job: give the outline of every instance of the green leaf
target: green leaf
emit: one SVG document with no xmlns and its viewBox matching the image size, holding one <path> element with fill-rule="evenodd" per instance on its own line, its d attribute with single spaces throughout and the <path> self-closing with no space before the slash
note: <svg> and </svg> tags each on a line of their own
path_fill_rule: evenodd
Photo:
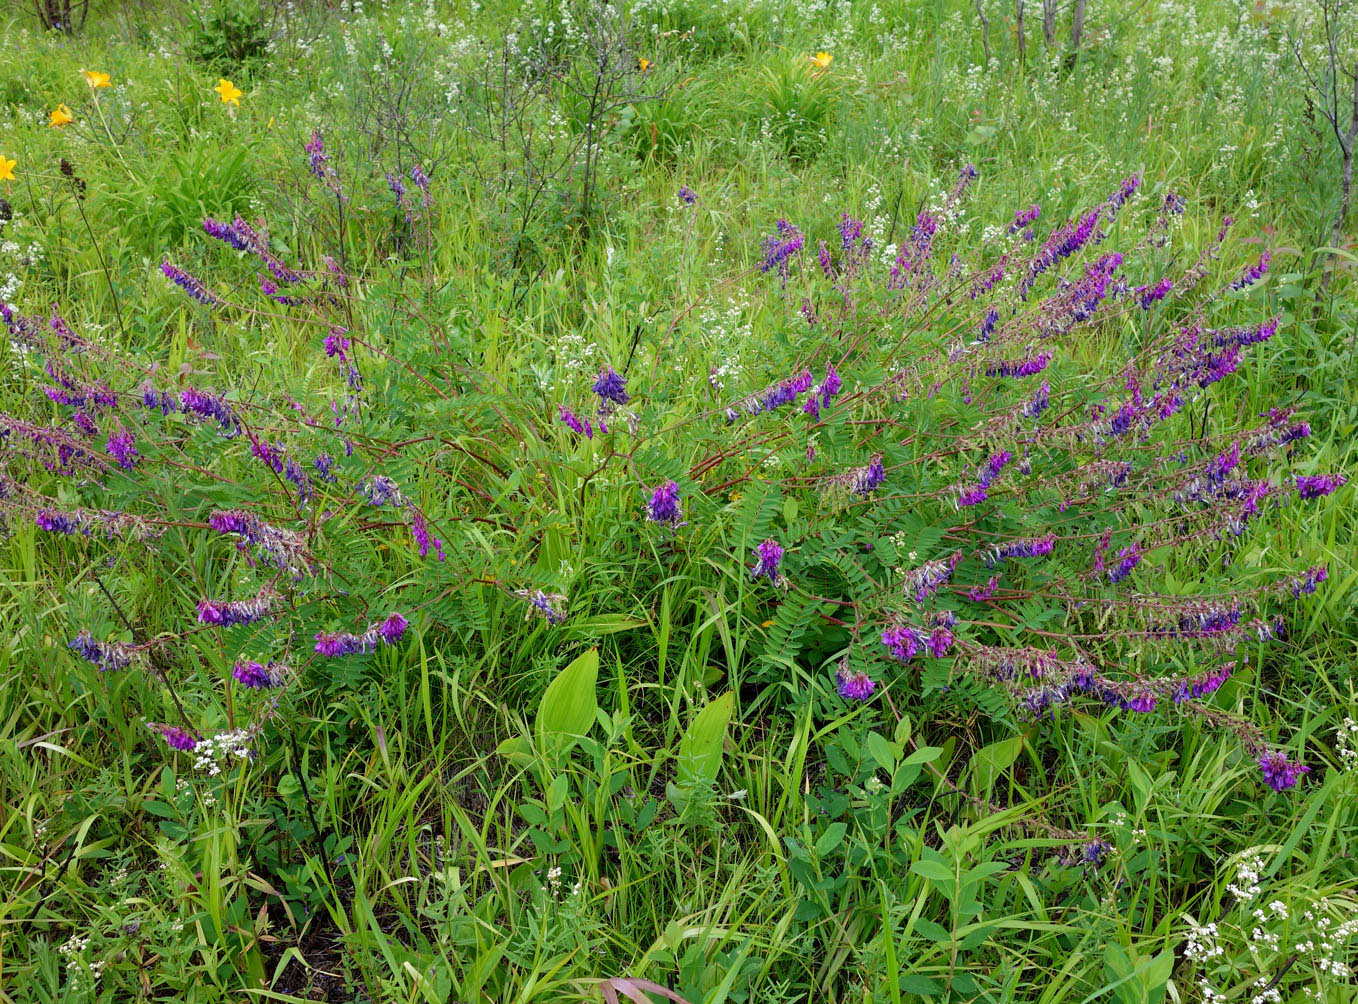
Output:
<svg viewBox="0 0 1358 1004">
<path fill-rule="evenodd" d="M 883 770 L 891 771 L 894 767 L 897 756 L 890 743 L 879 733 L 873 732 L 868 734 L 866 744 L 868 752 Z"/>
<path fill-rule="evenodd" d="M 594 723 L 597 706 L 596 686 L 598 665 L 598 649 L 591 649 L 581 654 L 561 671 L 544 692 L 536 719 L 536 731 L 543 748 L 562 754 L 574 747 L 578 740 L 589 732 Z"/>
<path fill-rule="evenodd" d="M 1021 753 L 1023 746 L 1022 736 L 1016 736 L 987 745 L 976 752 L 971 759 L 973 782 L 977 793 L 983 798 L 989 798 L 990 794 L 1001 774 L 1011 766 Z"/>
<path fill-rule="evenodd" d="M 952 936 L 948 929 L 937 923 L 924 918 L 919 918 L 914 925 L 914 931 L 931 941 L 937 943 L 952 942 Z"/>
<path fill-rule="evenodd" d="M 667 796 L 682 814 L 696 793 L 709 791 L 716 780 L 720 767 L 724 742 L 733 704 L 733 694 L 728 692 L 720 698 L 712 702 L 697 715 L 680 741 L 677 758 L 675 783 L 666 786 Z"/>
<path fill-rule="evenodd" d="M 823 857 L 833 851 L 842 843 L 847 831 L 847 825 L 840 820 L 831 824 L 815 843 L 815 850 L 817 857 Z"/>
<path fill-rule="evenodd" d="M 911 866 L 912 872 L 934 882 L 951 882 L 955 878 L 953 871 L 941 863 L 927 859 L 914 862 Z"/>
<path fill-rule="evenodd" d="M 708 705 L 696 716 L 680 742 L 677 766 L 677 780 L 680 785 L 710 785 L 715 783 L 721 761 L 722 749 L 733 704 L 733 694 L 729 692 Z"/>
</svg>

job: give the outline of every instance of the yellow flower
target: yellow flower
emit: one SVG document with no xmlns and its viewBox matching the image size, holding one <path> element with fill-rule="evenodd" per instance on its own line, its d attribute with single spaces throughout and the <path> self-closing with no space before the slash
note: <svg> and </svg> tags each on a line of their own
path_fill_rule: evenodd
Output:
<svg viewBox="0 0 1358 1004">
<path fill-rule="evenodd" d="M 644 73 L 649 69 L 651 62 L 647 59 L 639 57 L 638 62 L 640 70 Z"/>
<path fill-rule="evenodd" d="M 56 109 L 51 112 L 49 116 L 49 127 L 56 128 L 63 127 L 70 122 L 74 121 L 74 117 L 68 107 L 64 104 L 59 104 Z"/>
<path fill-rule="evenodd" d="M 7 159 L 4 155 L 0 155 L 0 181 L 12 181 L 15 177 L 14 169 L 18 161 Z"/>
<path fill-rule="evenodd" d="M 105 88 L 110 86 L 110 76 L 106 73 L 82 69 L 80 72 L 91 89 Z"/>
<path fill-rule="evenodd" d="M 828 68 L 833 58 L 831 54 L 822 50 L 809 58 L 810 62 L 818 68 L 822 70 Z"/>
<path fill-rule="evenodd" d="M 239 89 L 230 81 L 222 77 L 214 90 L 219 93 L 224 104 L 231 104 L 239 107 L 240 103 L 240 98 L 243 92 Z"/>
</svg>

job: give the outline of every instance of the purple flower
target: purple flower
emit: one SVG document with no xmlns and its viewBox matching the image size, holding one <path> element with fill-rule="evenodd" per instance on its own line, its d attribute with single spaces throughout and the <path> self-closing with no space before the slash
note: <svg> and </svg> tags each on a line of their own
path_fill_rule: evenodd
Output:
<svg viewBox="0 0 1358 1004">
<path fill-rule="evenodd" d="M 1148 310 L 1152 304 L 1161 300 L 1173 289 L 1173 282 L 1168 278 L 1164 278 L 1154 285 L 1137 287 L 1135 291 L 1141 309 Z"/>
<path fill-rule="evenodd" d="M 996 592 L 1000 580 L 1000 576 L 998 573 L 991 576 L 989 580 L 984 584 L 979 586 L 973 586 L 968 592 L 968 598 L 974 602 L 983 602 L 990 599 Z"/>
<path fill-rule="evenodd" d="M 428 522 L 424 514 L 412 506 L 411 510 L 412 514 L 411 530 L 421 558 L 425 558 L 432 547 L 435 551 L 440 562 L 446 560 L 442 547 L 441 539 L 432 537 L 429 532 Z"/>
<path fill-rule="evenodd" d="M 690 187 L 685 184 L 680 186 L 677 193 L 677 197 L 684 203 L 688 205 L 692 205 L 696 203 L 697 199 L 697 195 Z"/>
<path fill-rule="evenodd" d="M 516 590 L 515 595 L 527 601 L 529 605 L 527 617 L 540 616 L 552 626 L 559 624 L 565 620 L 567 599 L 563 594 L 547 593 L 540 589 L 539 590 Z"/>
<path fill-rule="evenodd" d="M 1013 221 L 1008 229 L 1007 234 L 1012 235 L 1028 226 L 1037 220 L 1042 212 L 1039 204 L 1031 204 L 1028 208 L 1017 212 Z"/>
<path fill-rule="evenodd" d="M 406 619 L 398 613 L 393 613 L 382 621 L 371 625 L 360 635 L 344 632 L 315 634 L 315 651 L 322 656 L 329 658 L 358 654 L 366 654 L 375 650 L 379 643 L 390 645 L 399 640 L 405 632 L 408 626 Z"/>
<path fill-rule="evenodd" d="M 876 454 L 871 459 L 869 465 L 851 472 L 853 476 L 851 484 L 852 491 L 861 497 L 866 498 L 871 492 L 885 481 L 885 474 L 882 455 Z"/>
<path fill-rule="evenodd" d="M 1266 752 L 1258 758 L 1258 763 L 1266 783 L 1278 793 L 1295 787 L 1303 774 L 1309 773 L 1310 768 L 1299 763 L 1289 762 L 1285 753 L 1281 751 Z"/>
<path fill-rule="evenodd" d="M 1044 556 L 1054 552 L 1055 534 L 1048 534 L 1039 538 L 1029 538 L 1014 540 L 995 547 L 988 558 L 988 563 L 992 565 L 995 560 L 1011 558 Z"/>
<path fill-rule="evenodd" d="M 69 644 L 70 648 L 104 672 L 120 670 L 131 664 L 134 657 L 134 648 L 123 642 L 101 642 L 94 640 L 89 630 L 80 632 Z"/>
<path fill-rule="evenodd" d="M 181 751 L 191 751 L 196 747 L 197 741 L 194 736 L 182 728 L 173 726 L 160 726 L 160 733 L 170 748 Z"/>
<path fill-rule="evenodd" d="M 569 428 L 576 433 L 592 440 L 593 434 L 593 427 L 588 419 L 582 420 L 578 418 L 574 412 L 562 405 L 558 405 L 560 420 Z"/>
<path fill-rule="evenodd" d="M 930 655 L 934 658 L 943 658 L 951 647 L 954 641 L 954 634 L 946 627 L 940 626 L 933 629 L 927 640 L 927 648 Z"/>
<path fill-rule="evenodd" d="M 1085 863 L 1097 866 L 1102 863 L 1106 856 L 1112 849 L 1109 844 L 1097 839 L 1089 843 L 1083 845 L 1080 852 L 1081 860 Z"/>
<path fill-rule="evenodd" d="M 396 507 L 401 507 L 407 504 L 407 500 L 394 480 L 387 476 L 374 474 L 364 479 L 360 484 L 360 490 L 369 506 L 380 507 L 390 504 Z"/>
<path fill-rule="evenodd" d="M 263 559 L 280 570 L 295 572 L 305 564 L 305 543 L 296 533 L 266 523 L 253 514 L 243 510 L 215 510 L 209 515 L 208 526 L 217 532 L 240 537 L 239 549 L 254 544 Z"/>
<path fill-rule="evenodd" d="M 309 141 L 304 148 L 309 156 L 309 165 L 310 173 L 318 179 L 325 180 L 327 173 L 327 162 L 328 158 L 324 150 L 323 139 L 319 131 L 313 130 Z"/>
<path fill-rule="evenodd" d="M 380 623 L 377 629 L 382 641 L 387 644 L 393 644 L 403 636 L 408 627 L 408 622 L 400 613 L 394 612 Z"/>
<path fill-rule="evenodd" d="M 167 259 L 162 262 L 161 269 L 164 275 L 170 279 L 192 298 L 206 305 L 213 306 L 223 302 L 200 281 L 184 270 L 174 265 Z"/>
<path fill-rule="evenodd" d="M 1313 499 L 1328 495 L 1347 482 L 1346 476 L 1339 474 L 1324 474 L 1326 475 L 1309 476 L 1301 475 L 1295 477 L 1296 486 L 1299 497 L 1303 499 Z"/>
<path fill-rule="evenodd" d="M 139 455 L 135 447 L 134 434 L 121 427 L 109 435 L 106 445 L 106 450 L 124 470 L 131 470 L 135 465 Z"/>
<path fill-rule="evenodd" d="M 1110 581 L 1115 584 L 1128 577 L 1139 562 L 1141 557 L 1141 553 L 1138 545 L 1134 544 L 1129 547 L 1120 549 L 1113 565 L 1108 572 Z"/>
<path fill-rule="evenodd" d="M 889 651 L 894 659 L 901 662 L 907 662 L 923 649 L 924 644 L 920 636 L 914 628 L 901 625 L 893 625 L 882 632 L 881 639 L 883 644 Z"/>
<path fill-rule="evenodd" d="M 1211 672 L 1198 677 L 1185 680 L 1176 691 L 1173 698 L 1176 704 L 1189 700 L 1197 699 L 1216 691 L 1224 684 L 1231 674 L 1234 663 L 1228 663 Z"/>
<path fill-rule="evenodd" d="M 1003 377 L 1024 377 L 1034 375 L 1043 371 L 1051 361 L 1052 355 L 1047 352 L 1042 352 L 1030 358 L 1018 360 L 1002 360 L 992 363 L 987 369 L 987 375 Z"/>
<path fill-rule="evenodd" d="M 267 588 L 250 599 L 235 601 L 223 601 L 204 598 L 199 601 L 197 607 L 197 618 L 200 623 L 226 627 L 251 624 L 262 619 L 268 615 L 278 598 L 277 594 Z"/>
<path fill-rule="evenodd" d="M 227 244 L 237 250 L 246 250 L 246 243 L 230 224 L 220 222 L 208 216 L 203 223 L 204 229 L 208 235 Z"/>
<path fill-rule="evenodd" d="M 756 579 L 763 577 L 769 579 L 775 586 L 782 585 L 783 579 L 780 570 L 780 564 L 784 556 L 785 550 L 783 546 L 773 539 L 766 539 L 754 549 L 756 563 L 752 570 L 752 577 Z"/>
<path fill-rule="evenodd" d="M 180 393 L 179 408 L 186 414 L 193 415 L 199 418 L 211 418 L 216 420 L 226 438 L 232 438 L 240 433 L 239 422 L 233 410 L 223 399 L 190 387 L 185 389 Z"/>
<path fill-rule="evenodd" d="M 600 369 L 598 377 L 593 385 L 593 391 L 601 398 L 601 402 L 609 402 L 620 405 L 628 403 L 629 399 L 624 380 L 611 366 L 606 366 Z"/>
<path fill-rule="evenodd" d="M 350 339 L 345 336 L 345 329 L 337 327 L 332 327 L 323 340 L 323 348 L 328 357 L 338 357 L 341 362 L 348 362 L 347 354 L 352 344 Z"/>
<path fill-rule="evenodd" d="M 35 518 L 35 524 L 38 528 L 47 532 L 66 534 L 76 533 L 80 528 L 79 518 L 68 513 L 48 508 L 38 509 Z"/>
<path fill-rule="evenodd" d="M 776 225 L 777 234 L 764 237 L 762 248 L 764 257 L 760 267 L 764 273 L 777 270 L 785 288 L 789 276 L 790 260 L 803 247 L 804 239 L 800 231 L 785 219 L 779 219 Z"/>
<path fill-rule="evenodd" d="M 1271 258 L 1271 252 L 1266 249 L 1261 255 L 1257 263 L 1246 267 L 1235 281 L 1231 283 L 1230 289 L 1235 290 L 1243 289 L 1253 284 L 1263 277 L 1268 270 Z"/>
<path fill-rule="evenodd" d="M 678 495 L 679 487 L 677 483 L 671 480 L 664 483 L 654 490 L 647 506 L 646 519 L 651 522 L 669 524 L 675 526 L 682 525 L 682 513 Z"/>
<path fill-rule="evenodd" d="M 268 669 L 261 663 L 254 661 L 237 661 L 234 666 L 232 676 L 242 685 L 250 689 L 263 689 L 274 685 L 272 677 Z"/>
<path fill-rule="evenodd" d="M 1303 594 L 1311 594 L 1315 592 L 1318 584 L 1326 580 L 1328 572 L 1324 565 L 1311 567 L 1302 577 L 1292 580 L 1290 588 L 1293 596 L 1298 597 Z"/>
<path fill-rule="evenodd" d="M 839 695 L 845 700 L 866 701 L 871 697 L 875 689 L 875 682 L 862 670 L 848 672 L 847 661 L 836 670 L 836 678 Z"/>
<path fill-rule="evenodd" d="M 949 580 L 960 556 L 958 552 L 949 560 L 932 560 L 906 573 L 904 577 L 904 587 L 907 594 L 912 594 L 916 602 L 922 603 L 930 597 Z"/>
</svg>

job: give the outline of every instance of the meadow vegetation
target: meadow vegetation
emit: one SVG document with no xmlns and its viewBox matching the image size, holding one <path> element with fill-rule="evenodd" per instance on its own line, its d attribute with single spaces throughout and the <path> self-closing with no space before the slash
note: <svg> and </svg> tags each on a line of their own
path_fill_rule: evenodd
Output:
<svg viewBox="0 0 1358 1004">
<path fill-rule="evenodd" d="M 1036 11 L 994 0 L 311 3 L 43 3 L 0 9 L 0 947 L 0 1001 L 865 1002 L 1348 1004 L 1358 992 L 1358 750 L 1353 487 L 1358 329 L 1344 170 L 1347 69 L 1358 69 L 1352 13 L 1336 3 L 1042 4 Z"/>
</svg>

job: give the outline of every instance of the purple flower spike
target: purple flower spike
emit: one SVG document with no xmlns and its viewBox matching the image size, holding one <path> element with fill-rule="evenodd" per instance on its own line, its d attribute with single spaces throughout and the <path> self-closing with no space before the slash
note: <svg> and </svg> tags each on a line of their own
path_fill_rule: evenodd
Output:
<svg viewBox="0 0 1358 1004">
<path fill-rule="evenodd" d="M 673 481 L 668 481 L 655 489 L 648 503 L 646 517 L 647 521 L 677 526 L 682 525 L 682 510 L 678 495 L 679 485 Z"/>
<path fill-rule="evenodd" d="M 192 734 L 179 727 L 169 726 L 160 726 L 162 736 L 170 748 L 181 751 L 191 751 L 196 747 L 197 741 Z"/>
<path fill-rule="evenodd" d="M 1302 775 L 1309 773 L 1310 768 L 1299 763 L 1289 762 L 1285 753 L 1280 750 L 1262 754 L 1257 761 L 1263 774 L 1264 780 L 1273 790 L 1280 792 L 1295 787 Z"/>
<path fill-rule="evenodd" d="M 916 630 L 908 626 L 896 625 L 885 629 L 881 636 L 882 643 L 890 652 L 893 658 L 901 662 L 907 662 L 920 652 L 924 646 L 923 642 Z"/>
<path fill-rule="evenodd" d="M 1328 495 L 1347 482 L 1347 478 L 1341 474 L 1328 474 L 1313 476 L 1296 476 L 1295 481 L 1299 497 L 1303 499 L 1314 499 Z"/>
<path fill-rule="evenodd" d="M 594 430 L 588 419 L 582 420 L 571 410 L 562 405 L 558 405 L 560 420 L 569 428 L 577 434 L 592 439 Z"/>
<path fill-rule="evenodd" d="M 135 447 L 134 435 L 123 427 L 109 434 L 105 449 L 124 470 L 131 470 L 135 465 L 139 455 Z"/>
<path fill-rule="evenodd" d="M 102 672 L 121 670 L 132 663 L 134 654 L 131 646 L 120 642 L 100 642 L 95 640 L 88 630 L 81 632 L 69 643 L 69 647 L 98 668 Z"/>
<path fill-rule="evenodd" d="M 790 259 L 803 248 L 804 237 L 796 227 L 784 219 L 779 219 L 776 225 L 777 235 L 766 236 L 763 241 L 763 261 L 760 267 L 763 272 L 777 271 L 785 288 L 788 280 L 790 268 Z"/>
<path fill-rule="evenodd" d="M 627 404 L 629 399 L 624 380 L 611 366 L 605 366 L 601 370 L 593 386 L 593 391 L 600 397 L 602 402 L 611 402 L 618 405 Z"/>
<path fill-rule="evenodd" d="M 387 644 L 393 644 L 403 636 L 408 627 L 408 621 L 399 613 L 393 611 L 378 627 L 378 632 L 383 641 Z"/>
<path fill-rule="evenodd" d="M 78 518 L 59 510 L 45 508 L 39 510 L 35 516 L 35 526 L 47 532 L 65 534 L 74 534 L 81 528 Z"/>
<path fill-rule="evenodd" d="M 776 586 L 782 585 L 784 581 L 780 571 L 780 564 L 785 552 L 784 547 L 773 539 L 766 539 L 754 549 L 756 563 L 752 570 L 753 579 L 766 578 Z"/>
<path fill-rule="evenodd" d="M 1109 579 L 1115 584 L 1126 578 L 1140 561 L 1141 555 L 1139 547 L 1134 544 L 1130 547 L 1121 549 L 1113 566 L 1109 571 Z"/>
<path fill-rule="evenodd" d="M 232 674 L 235 680 L 245 687 L 251 689 L 263 689 L 274 685 L 268 669 L 260 662 L 243 660 L 235 663 Z"/>
<path fill-rule="evenodd" d="M 412 516 L 411 527 L 412 535 L 422 559 L 426 557 L 431 548 L 435 551 L 439 561 L 446 561 L 442 545 L 442 539 L 431 536 L 427 520 L 423 513 L 412 507 Z"/>
<path fill-rule="evenodd" d="M 1246 267 L 1237 279 L 1230 285 L 1230 289 L 1235 290 L 1244 289 L 1260 280 L 1267 272 L 1270 264 L 1271 252 L 1266 249 L 1261 255 L 1257 263 Z"/>
<path fill-rule="evenodd" d="M 213 306 L 223 302 L 199 280 L 181 268 L 177 267 L 167 259 L 162 262 L 161 269 L 164 275 L 177 285 L 192 298 L 206 305 Z"/>
<path fill-rule="evenodd" d="M 954 642 L 954 635 L 948 628 L 940 626 L 935 628 L 928 637 L 927 646 L 930 655 L 934 658 L 944 658 Z"/>
<path fill-rule="evenodd" d="M 567 596 L 555 593 L 547 593 L 540 589 L 530 590 L 516 590 L 515 595 L 529 603 L 526 619 L 531 618 L 536 615 L 545 619 L 550 626 L 558 625 L 566 619 Z"/>
<path fill-rule="evenodd" d="M 836 670 L 836 680 L 839 694 L 844 700 L 865 701 L 871 697 L 875 689 L 875 682 L 862 670 L 851 672 L 847 670 L 847 661 Z"/>
</svg>

